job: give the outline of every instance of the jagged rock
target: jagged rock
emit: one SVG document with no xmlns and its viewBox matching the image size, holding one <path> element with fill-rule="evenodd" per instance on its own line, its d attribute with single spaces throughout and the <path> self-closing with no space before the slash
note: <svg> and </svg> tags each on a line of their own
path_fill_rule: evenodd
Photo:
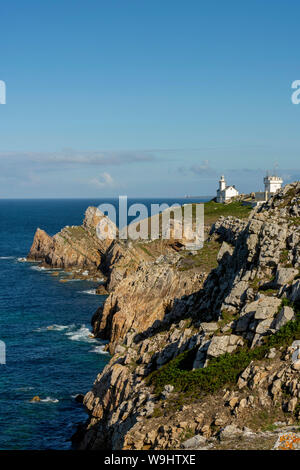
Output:
<svg viewBox="0 0 300 470">
<path fill-rule="evenodd" d="M 297 397 L 293 397 L 288 403 L 288 411 L 292 413 L 294 412 L 297 405 L 298 399 Z"/>
<path fill-rule="evenodd" d="M 239 307 L 243 302 L 245 300 L 246 292 L 249 286 L 248 282 L 244 281 L 239 281 L 239 282 L 235 284 L 231 290 L 230 294 L 226 297 L 224 303 L 227 308 L 229 308 L 227 306 Z"/>
<path fill-rule="evenodd" d="M 233 251 L 233 247 L 227 243 L 225 242 L 223 242 L 217 256 L 217 261 L 220 262 L 225 255 L 229 255 L 229 257 L 232 256 Z"/>
<path fill-rule="evenodd" d="M 89 207 L 86 212 L 84 221 L 82 226 L 68 226 L 52 237 L 46 234 L 43 230 L 37 229 L 30 251 L 28 255 L 28 260 L 34 260 L 43 261 L 47 264 L 53 267 L 65 268 L 76 267 L 98 269 L 101 263 L 103 255 L 111 244 L 113 240 L 100 240 L 96 232 L 96 228 L 98 223 L 106 217 L 97 208 Z"/>
<path fill-rule="evenodd" d="M 182 447 L 186 449 L 196 449 L 201 446 L 203 446 L 206 442 L 206 438 L 202 435 L 200 435 L 198 434 L 182 443 Z"/>
<path fill-rule="evenodd" d="M 267 358 L 272 359 L 276 357 L 276 350 L 275 348 L 271 348 L 268 354 L 267 353 Z"/>
<path fill-rule="evenodd" d="M 211 235 L 215 233 L 219 235 L 224 241 L 233 245 L 235 244 L 241 232 L 247 224 L 247 222 L 233 217 L 220 217 L 217 222 L 213 225 L 210 233 Z"/>
<path fill-rule="evenodd" d="M 233 396 L 228 402 L 229 405 L 231 409 L 234 409 L 237 405 L 239 402 L 239 398 L 235 396 Z"/>
<path fill-rule="evenodd" d="M 237 425 L 258 409 L 294 410 L 300 393 L 297 377 L 298 352 L 294 362 L 292 358 L 298 347 L 288 349 L 284 360 L 280 351 L 271 351 L 272 357 L 249 365 L 240 376 L 234 394 L 221 399 L 223 392 L 207 398 L 201 396 L 198 403 L 185 403 L 174 414 L 168 411 L 168 389 L 163 403 L 160 397 L 150 397 L 153 390 L 145 379 L 151 373 L 182 352 L 191 349 L 198 348 L 193 367 L 203 367 L 209 359 L 233 350 L 245 340 L 254 346 L 267 334 L 271 334 L 291 317 L 291 311 L 280 307 L 283 296 L 293 301 L 300 297 L 299 279 L 291 278 L 291 271 L 278 271 L 288 265 L 299 266 L 299 235 L 296 226 L 290 224 L 290 217 L 298 217 L 299 197 L 286 203 L 290 191 L 300 193 L 299 183 L 271 197 L 268 202 L 252 212 L 248 220 L 222 218 L 211 231 L 212 241 L 220 237 L 224 242 L 218 254 L 218 265 L 208 276 L 193 278 L 195 273 L 180 269 L 180 257 L 175 263 L 164 253 L 162 258 L 140 257 L 136 243 L 115 243 L 105 254 L 106 272 L 110 294 L 97 319 L 99 330 L 111 343 L 111 351 L 117 353 L 96 380 L 93 389 L 84 397 L 90 416 L 85 426 L 85 433 L 81 448 L 134 449 L 155 449 L 178 448 L 184 431 L 191 430 L 209 438 L 217 433 L 214 424 L 220 426 L 230 422 L 232 427 L 225 426 L 220 435 L 220 441 L 237 437 L 256 438 L 250 430 L 242 431 Z M 233 320 L 227 323 L 231 334 L 219 336 L 225 326 L 219 321 L 225 309 L 231 311 Z M 261 294 L 260 287 L 267 289 L 274 286 L 273 276 L 275 272 L 280 291 Z M 287 285 L 282 279 L 289 280 Z"/>
<path fill-rule="evenodd" d="M 294 370 L 299 371 L 300 369 L 300 340 L 296 341 L 294 341 L 291 347 L 292 351 L 292 366 Z"/>
<path fill-rule="evenodd" d="M 255 330 L 255 331 L 258 336 L 263 335 L 270 329 L 270 327 L 273 323 L 273 318 L 267 318 L 267 319 L 260 322 L 258 324 Z M 256 343 L 256 341 L 253 342 Z"/>
<path fill-rule="evenodd" d="M 101 295 L 108 295 L 108 291 L 106 289 L 104 285 L 99 285 L 96 289 L 96 294 Z"/>
<path fill-rule="evenodd" d="M 254 302 L 248 305 L 245 310 L 247 312 L 254 311 L 254 318 L 257 320 L 264 320 L 268 318 L 272 317 L 276 314 L 281 303 L 281 299 L 266 296 L 262 296 L 261 298 Z"/>
<path fill-rule="evenodd" d="M 289 321 L 293 320 L 295 318 L 295 314 L 293 309 L 291 307 L 285 306 L 284 306 L 274 321 L 273 325 L 271 326 L 276 330 L 278 330 L 283 326 Z"/>
<path fill-rule="evenodd" d="M 241 337 L 234 335 L 226 335 L 224 336 L 214 336 L 211 341 L 208 348 L 207 353 L 207 357 L 210 358 L 217 357 L 227 352 L 232 353 L 238 346 L 242 346 L 244 343 Z"/>
<path fill-rule="evenodd" d="M 219 439 L 222 441 L 229 439 L 231 439 L 244 433 L 243 432 L 241 429 L 239 429 L 235 424 L 231 424 L 226 426 L 222 429 L 221 430 L 219 434 Z"/>
<path fill-rule="evenodd" d="M 209 334 L 214 332 L 218 330 L 219 328 L 219 327 L 218 323 L 214 322 L 202 322 L 200 325 L 200 327 L 203 331 L 205 334 Z"/>
<path fill-rule="evenodd" d="M 298 273 L 298 270 L 294 268 L 289 268 L 279 267 L 276 272 L 275 285 L 280 286 L 280 287 L 290 283 L 291 282 L 292 282 L 295 277 Z"/>
<path fill-rule="evenodd" d="M 99 337 L 110 340 L 109 347 L 111 354 L 120 340 L 124 337 L 130 329 L 134 329 L 137 333 L 151 328 L 160 323 L 171 309 L 175 312 L 177 307 L 180 313 L 180 307 L 179 302 L 173 306 L 173 301 L 175 297 L 183 297 L 191 294 L 200 288 L 203 282 L 203 277 L 199 274 L 188 271 L 179 273 L 168 265 L 157 265 L 151 264 L 150 266 L 142 264 L 137 271 L 123 279 L 109 296 L 105 303 L 98 330 Z M 186 308 L 183 299 L 182 304 L 182 309 Z"/>
<path fill-rule="evenodd" d="M 79 394 L 75 395 L 75 396 L 74 400 L 78 403 L 82 404 L 84 399 L 84 395 L 82 394 Z"/>
<path fill-rule="evenodd" d="M 235 331 L 238 333 L 243 333 L 250 330 L 251 331 L 256 332 L 256 336 L 254 337 L 253 344 L 254 346 L 259 340 L 260 336 L 266 334 L 271 327 L 273 323 L 273 319 L 276 314 L 281 303 L 281 300 L 275 297 L 261 296 L 258 299 L 245 305 L 241 312 L 240 318 L 238 320 L 235 327 Z"/>
<path fill-rule="evenodd" d="M 300 299 L 300 280 L 298 280 L 294 282 L 291 287 L 291 293 L 289 296 L 290 300 L 293 302 L 299 301 Z"/>
<path fill-rule="evenodd" d="M 41 400 L 42 399 L 38 396 L 34 396 L 31 400 L 31 402 L 40 402 Z"/>
<path fill-rule="evenodd" d="M 223 414 L 217 413 L 214 420 L 214 425 L 217 426 L 225 426 L 228 421 L 228 420 L 227 416 Z"/>
<path fill-rule="evenodd" d="M 164 399 L 168 398 L 171 393 L 173 392 L 174 388 L 174 386 L 172 385 L 165 385 L 164 389 L 161 395 L 162 395 L 163 400 Z"/>
<path fill-rule="evenodd" d="M 41 228 L 37 228 L 31 248 L 29 253 L 27 257 L 28 260 L 45 260 L 45 259 L 49 253 L 53 248 L 53 240 L 45 231 L 40 229 Z"/>
<path fill-rule="evenodd" d="M 300 450 L 300 433 L 289 432 L 287 433 L 281 433 L 279 434 L 276 442 L 273 448 L 275 450 Z"/>
</svg>

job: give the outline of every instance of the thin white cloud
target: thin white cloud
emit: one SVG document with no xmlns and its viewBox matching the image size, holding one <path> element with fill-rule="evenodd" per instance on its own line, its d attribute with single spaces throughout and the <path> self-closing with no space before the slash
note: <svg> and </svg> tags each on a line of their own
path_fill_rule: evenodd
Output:
<svg viewBox="0 0 300 470">
<path fill-rule="evenodd" d="M 104 187 L 113 187 L 115 186 L 115 182 L 113 178 L 109 173 L 105 172 L 104 173 L 100 175 L 101 179 L 97 178 L 94 178 L 89 181 L 90 184 L 103 188 Z"/>
<path fill-rule="evenodd" d="M 134 163 L 141 163 L 154 161 L 157 158 L 151 153 L 144 151 L 78 151 L 71 149 L 66 149 L 59 152 L 0 152 L 0 159 L 5 160 L 14 159 L 27 160 L 37 164 L 44 165 L 44 164 L 57 166 L 58 165 L 70 165 L 74 166 L 81 165 L 103 165 L 107 166 L 124 165 Z"/>
<path fill-rule="evenodd" d="M 181 173 L 188 175 L 191 173 L 201 177 L 209 178 L 212 177 L 216 177 L 217 173 L 217 171 L 213 168 L 212 168 L 210 163 L 208 160 L 204 160 L 202 163 L 196 164 L 191 165 L 193 166 L 187 167 L 181 167 L 177 170 Z"/>
</svg>

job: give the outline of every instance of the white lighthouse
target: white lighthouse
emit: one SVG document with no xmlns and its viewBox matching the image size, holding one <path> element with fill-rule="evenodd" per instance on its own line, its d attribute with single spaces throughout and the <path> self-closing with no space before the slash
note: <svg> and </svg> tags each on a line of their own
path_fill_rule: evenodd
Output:
<svg viewBox="0 0 300 470">
<path fill-rule="evenodd" d="M 275 193 L 279 190 L 281 189 L 283 181 L 282 178 L 281 178 L 277 176 L 271 176 L 267 175 L 264 179 L 264 182 L 266 195 Z"/>
<path fill-rule="evenodd" d="M 235 187 L 236 186 L 226 186 L 226 181 L 224 175 L 222 175 L 219 181 L 219 188 L 217 191 L 217 197 L 216 199 L 218 203 L 224 203 L 229 200 L 233 197 L 238 196 L 239 193 Z"/>
<path fill-rule="evenodd" d="M 224 175 L 222 175 L 219 181 L 219 187 L 220 191 L 222 191 L 226 189 L 226 183 Z"/>
</svg>

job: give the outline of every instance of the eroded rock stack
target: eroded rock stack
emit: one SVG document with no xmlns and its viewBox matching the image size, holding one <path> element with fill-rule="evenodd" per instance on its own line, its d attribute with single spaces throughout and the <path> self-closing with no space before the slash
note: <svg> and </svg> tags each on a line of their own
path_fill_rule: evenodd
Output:
<svg viewBox="0 0 300 470">
<path fill-rule="evenodd" d="M 101 266 L 102 259 L 108 249 L 112 243 L 112 239 L 100 240 L 96 232 L 97 225 L 105 216 L 96 207 L 89 207 L 86 212 L 84 221 L 82 226 L 68 226 L 63 229 L 52 237 L 48 235 L 45 231 L 38 228 L 35 234 L 31 248 L 27 258 L 29 260 L 40 261 L 51 267 L 66 268 L 78 267 L 81 268 L 88 268 L 96 270 Z"/>
</svg>

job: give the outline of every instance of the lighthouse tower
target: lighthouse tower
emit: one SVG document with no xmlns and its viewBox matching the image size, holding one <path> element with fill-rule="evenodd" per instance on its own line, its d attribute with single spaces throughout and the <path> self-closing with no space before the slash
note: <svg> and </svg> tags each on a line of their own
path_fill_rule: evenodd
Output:
<svg viewBox="0 0 300 470">
<path fill-rule="evenodd" d="M 219 183 L 219 187 L 220 191 L 221 191 L 225 190 L 226 186 L 226 183 L 224 175 L 223 174 L 220 178 Z"/>
<path fill-rule="evenodd" d="M 240 193 L 236 190 L 235 186 L 226 186 L 226 183 L 224 175 L 222 175 L 219 181 L 219 187 L 217 190 L 217 196 L 216 201 L 220 203 L 224 203 L 229 200 L 233 197 L 237 196 Z"/>
<path fill-rule="evenodd" d="M 265 191 L 268 198 L 269 193 L 270 194 L 276 193 L 277 191 L 281 189 L 283 181 L 282 178 L 281 178 L 277 176 L 271 176 L 267 175 L 264 179 Z"/>
</svg>

